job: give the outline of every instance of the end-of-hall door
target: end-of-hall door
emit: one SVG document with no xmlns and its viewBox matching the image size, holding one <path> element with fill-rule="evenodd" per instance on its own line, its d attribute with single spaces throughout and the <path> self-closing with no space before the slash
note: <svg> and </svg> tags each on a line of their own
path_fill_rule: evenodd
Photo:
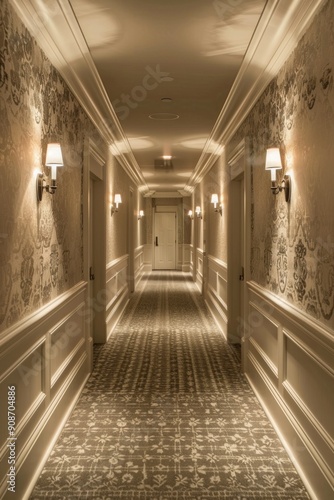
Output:
<svg viewBox="0 0 334 500">
<path fill-rule="evenodd" d="M 154 269 L 166 269 L 171 270 L 176 268 L 176 214 L 173 212 L 156 212 L 155 215 L 154 250 Z"/>
</svg>

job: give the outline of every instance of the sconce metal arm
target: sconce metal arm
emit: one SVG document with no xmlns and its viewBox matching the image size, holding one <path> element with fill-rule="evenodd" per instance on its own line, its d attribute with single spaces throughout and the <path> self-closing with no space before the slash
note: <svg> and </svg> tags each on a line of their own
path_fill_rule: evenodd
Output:
<svg viewBox="0 0 334 500">
<path fill-rule="evenodd" d="M 47 184 L 45 175 L 43 173 L 39 173 L 37 176 L 36 181 L 36 187 L 37 197 L 38 201 L 41 201 L 43 196 L 43 191 L 45 190 L 50 194 L 55 194 L 57 187 L 56 180 L 52 179 L 50 184 Z"/>
<path fill-rule="evenodd" d="M 291 193 L 291 179 L 289 175 L 284 175 L 284 177 L 280 185 L 275 181 L 272 181 L 271 190 L 274 195 L 276 195 L 280 192 L 284 191 L 285 197 L 285 201 L 288 202 L 290 201 Z"/>
</svg>

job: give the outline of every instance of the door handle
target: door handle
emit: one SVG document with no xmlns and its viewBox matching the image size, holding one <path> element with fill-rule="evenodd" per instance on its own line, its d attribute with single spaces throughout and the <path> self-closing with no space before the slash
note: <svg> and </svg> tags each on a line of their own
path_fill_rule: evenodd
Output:
<svg viewBox="0 0 334 500">
<path fill-rule="evenodd" d="M 244 281 L 244 267 L 241 267 L 241 274 L 239 275 L 239 279 L 240 281 Z"/>
<path fill-rule="evenodd" d="M 156 239 L 155 244 L 157 247 L 158 245 L 158 238 L 156 235 L 155 241 Z"/>
<path fill-rule="evenodd" d="M 92 267 L 90 267 L 89 275 L 90 279 L 90 280 L 94 280 L 95 278 L 95 276 L 93 272 Z"/>
</svg>

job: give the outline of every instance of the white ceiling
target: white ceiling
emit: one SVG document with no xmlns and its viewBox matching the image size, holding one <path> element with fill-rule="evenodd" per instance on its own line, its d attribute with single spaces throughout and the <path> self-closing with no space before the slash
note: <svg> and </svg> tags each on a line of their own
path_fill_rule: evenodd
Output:
<svg viewBox="0 0 334 500">
<path fill-rule="evenodd" d="M 146 196 L 188 196 L 211 167 L 226 144 L 290 53 L 324 0 L 84 0 L 10 0 L 16 10 L 52 63 L 62 75 L 123 167 Z M 161 161 L 163 155 L 172 155 L 172 168 L 155 168 L 155 161 Z"/>
</svg>

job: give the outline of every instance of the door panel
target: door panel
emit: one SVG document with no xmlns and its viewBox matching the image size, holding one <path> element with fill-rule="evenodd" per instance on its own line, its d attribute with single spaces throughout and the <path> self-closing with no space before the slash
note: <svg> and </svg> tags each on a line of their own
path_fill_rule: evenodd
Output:
<svg viewBox="0 0 334 500">
<path fill-rule="evenodd" d="M 155 239 L 154 243 L 155 247 L 155 269 L 175 269 L 175 263 L 176 261 L 175 256 L 176 252 L 175 235 L 175 213 L 155 213 Z"/>
</svg>

